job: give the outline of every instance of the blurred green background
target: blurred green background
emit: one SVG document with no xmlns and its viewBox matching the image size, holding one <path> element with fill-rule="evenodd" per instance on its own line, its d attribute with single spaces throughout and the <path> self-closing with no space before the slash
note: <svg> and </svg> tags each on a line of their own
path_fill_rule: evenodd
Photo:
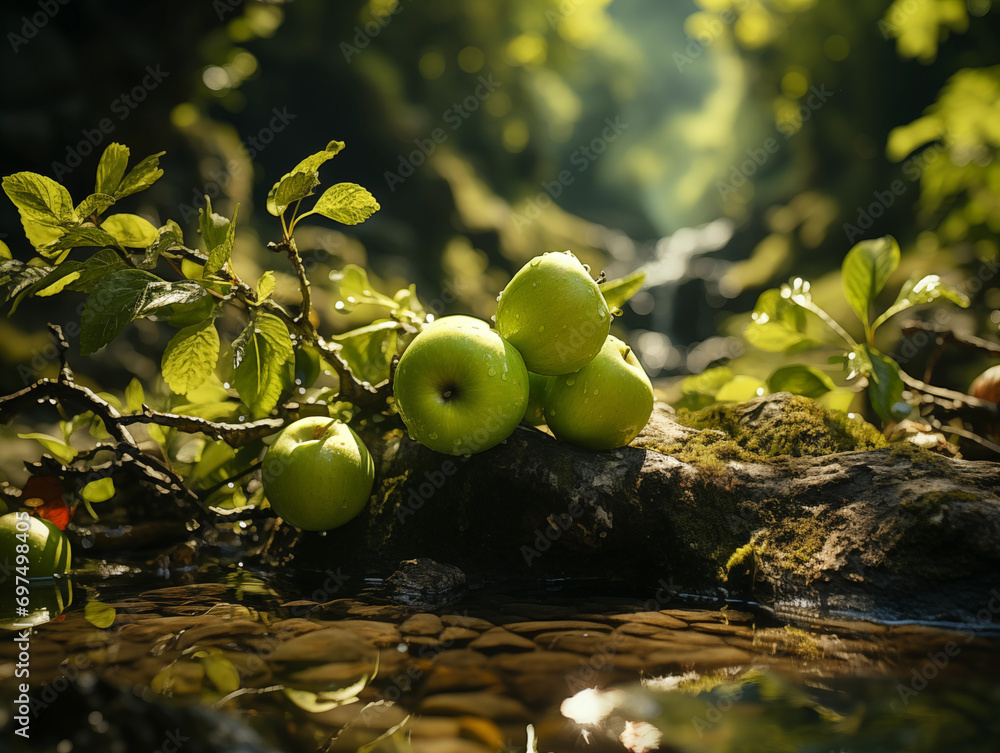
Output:
<svg viewBox="0 0 1000 753">
<path fill-rule="evenodd" d="M 855 241 L 892 233 L 903 247 L 903 264 L 884 294 L 888 304 L 907 275 L 934 272 L 967 293 L 974 302 L 966 311 L 946 304 L 915 314 L 961 332 L 998 340 L 1000 293 L 996 281 L 1000 219 L 1000 22 L 990 0 L 687 0 L 299 0 L 136 3 L 107 0 L 5 4 L 0 12 L 0 161 L 4 175 L 27 169 L 62 180 L 77 200 L 90 192 L 99 153 L 113 140 L 130 146 L 134 159 L 163 149 L 166 176 L 128 208 L 159 224 L 174 218 L 193 238 L 203 194 L 226 216 L 240 203 L 237 267 L 247 279 L 268 265 L 281 272 L 277 296 L 295 300 L 295 281 L 288 261 L 263 249 L 281 230 L 262 207 L 268 188 L 298 160 L 337 138 L 348 148 L 323 170 L 325 181 L 349 180 L 369 187 L 383 209 L 358 228 L 302 227 L 298 246 L 311 260 L 323 330 L 336 332 L 367 316 L 362 306 L 348 318 L 334 311 L 322 282 L 346 261 L 366 265 L 385 291 L 413 282 L 432 311 L 492 316 L 498 291 L 525 260 L 541 251 L 568 248 L 611 277 L 645 268 L 649 282 L 616 322 L 669 400 L 677 378 L 725 362 L 741 373 L 764 377 L 778 365 L 774 355 L 752 351 L 740 337 L 758 294 L 796 274 L 812 280 L 816 300 L 844 323 L 853 319 L 840 291 L 839 264 Z M 7 393 L 55 370 L 45 323 L 78 320 L 77 304 L 29 300 L 12 320 L 0 319 L 0 389 Z M 82 381 L 110 390 L 122 390 L 133 374 L 155 385 L 161 352 L 173 331 L 142 319 L 98 355 L 72 359 Z M 941 385 L 963 389 L 989 362 L 961 351 L 939 363 L 933 377 Z M 0 201 L 0 231 L 17 258 L 31 255 L 12 204 Z M 888 354 L 898 347 L 898 326 L 881 330 L 879 347 Z M 906 370 L 921 377 L 921 355 L 897 356 Z M 820 353 L 814 362 L 843 381 Z"/>
</svg>

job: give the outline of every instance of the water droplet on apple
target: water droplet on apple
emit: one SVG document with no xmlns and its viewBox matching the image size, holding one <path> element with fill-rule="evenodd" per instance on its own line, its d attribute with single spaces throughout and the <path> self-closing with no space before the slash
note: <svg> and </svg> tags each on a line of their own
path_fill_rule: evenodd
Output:
<svg viewBox="0 0 1000 753">
<path fill-rule="evenodd" d="M 584 402 L 585 406 L 587 404 L 589 404 L 589 398 L 585 398 Z"/>
<path fill-rule="evenodd" d="M 552 416 L 556 415 L 556 410 L 554 409 L 549 409 L 545 412 L 549 415 Z"/>
<path fill-rule="evenodd" d="M 503 381 L 507 381 L 508 377 L 506 372 L 502 372 L 504 373 L 501 373 L 501 380 Z"/>
<path fill-rule="evenodd" d="M 544 325 L 539 325 L 538 331 L 541 332 L 545 331 L 544 330 Z"/>
<path fill-rule="evenodd" d="M 575 377 L 568 377 L 566 381 L 566 385 L 568 386 L 572 386 L 574 385 L 576 381 Z"/>
<path fill-rule="evenodd" d="M 428 435 L 428 436 L 430 440 L 435 441 L 439 438 L 437 433 L 432 433 Z"/>
<path fill-rule="evenodd" d="M 599 389 L 595 389 L 594 391 L 594 395 L 596 396 L 599 395 Z"/>
<path fill-rule="evenodd" d="M 490 368 L 487 373 L 489 377 L 492 377 L 496 375 L 496 370 L 492 368 Z"/>
<path fill-rule="evenodd" d="M 344 303 L 341 301 L 336 301 L 334 305 L 335 309 L 339 311 L 344 309 L 345 307 Z"/>
<path fill-rule="evenodd" d="M 534 267 L 535 267 L 540 263 L 541 259 L 540 257 L 534 257 L 530 262 L 529 266 Z"/>
<path fill-rule="evenodd" d="M 584 264 L 582 265 L 585 270 L 585 271 L 589 273 L 591 270 L 591 268 L 589 264 Z"/>
</svg>

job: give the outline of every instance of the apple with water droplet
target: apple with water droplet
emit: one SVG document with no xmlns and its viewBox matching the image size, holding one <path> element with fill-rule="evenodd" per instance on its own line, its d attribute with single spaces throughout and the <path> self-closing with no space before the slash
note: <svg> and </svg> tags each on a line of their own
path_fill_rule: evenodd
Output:
<svg viewBox="0 0 1000 753">
<path fill-rule="evenodd" d="M 520 352 L 529 371 L 542 375 L 558 375 L 577 371 L 597 355 L 609 333 L 611 314 L 603 295 L 586 267 L 570 252 L 549 252 L 534 258 L 517 272 L 500 295 L 496 316 L 496 331 Z"/>
<path fill-rule="evenodd" d="M 627 445 L 643 430 L 651 415 L 654 399 L 651 383 L 631 349 L 619 339 L 609 335 L 597 356 L 575 373 L 553 377 L 547 387 L 544 407 L 546 422 L 557 438 L 594 450 L 610 449 Z"/>
<path fill-rule="evenodd" d="M 370 496 L 374 480 L 374 463 L 366 446 L 352 429 L 340 421 L 324 416 L 310 416 L 295 421 L 283 428 L 269 448 L 262 464 L 262 478 L 265 495 L 277 515 L 295 527 L 306 530 L 322 531 L 338 527 L 353 519 L 363 508 Z"/>
<path fill-rule="evenodd" d="M 393 394 L 398 411 L 411 437 L 433 450 L 453 455 L 467 455 L 488 449 L 508 437 L 523 417 L 528 400 L 529 383 L 524 361 L 517 350 L 484 322 L 465 316 L 448 316 L 436 321 L 415 337 L 400 358 L 393 378 Z"/>
<path fill-rule="evenodd" d="M 539 426 L 545 424 L 544 408 L 545 394 L 548 384 L 555 377 L 540 375 L 529 371 L 529 397 L 523 420 L 534 426 Z"/>
</svg>

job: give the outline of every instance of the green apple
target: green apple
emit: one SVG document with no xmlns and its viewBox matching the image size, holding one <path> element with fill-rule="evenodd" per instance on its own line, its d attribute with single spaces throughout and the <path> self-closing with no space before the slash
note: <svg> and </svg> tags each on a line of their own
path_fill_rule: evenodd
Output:
<svg viewBox="0 0 1000 753">
<path fill-rule="evenodd" d="M 570 251 L 562 253 L 549 252 L 533 259 L 516 273 L 499 297 L 496 316 L 496 330 L 520 352 L 529 371 L 542 375 L 566 374 L 580 369 L 598 354 L 609 332 L 611 317 L 610 311 L 598 286 L 582 263 Z"/>
<path fill-rule="evenodd" d="M 49 521 L 21 511 L 0 516 L 0 565 L 6 565 L 8 573 L 16 573 L 27 578 L 48 578 L 56 574 L 64 574 L 71 567 L 71 548 L 69 540 L 59 528 Z"/>
<path fill-rule="evenodd" d="M 295 421 L 282 429 L 268 450 L 262 465 L 262 477 L 265 494 L 276 514 L 292 525 L 305 530 L 328 530 L 345 524 L 358 514 L 370 497 L 374 479 L 374 464 L 368 449 L 354 431 L 344 423 L 325 416 L 310 416 Z"/>
<path fill-rule="evenodd" d="M 546 423 L 544 412 L 545 395 L 548 384 L 555 377 L 540 375 L 529 371 L 529 397 L 523 420 L 534 426 L 539 426 Z"/>
<path fill-rule="evenodd" d="M 628 346 L 614 336 L 608 336 L 599 354 L 580 370 L 572 374 L 554 377 L 548 385 L 545 400 L 545 415 L 547 424 L 557 438 L 594 450 L 610 449 L 626 445 L 641 432 L 651 415 L 654 398 L 651 383 L 637 359 Z"/>
<path fill-rule="evenodd" d="M 481 321 L 465 316 L 443 317 L 417 335 L 401 356 L 394 375 L 393 389 L 396 406 L 411 437 L 433 450 L 454 455 L 466 455 L 489 449 L 510 435 L 524 415 L 529 389 L 528 374 L 521 356 L 515 348 Z"/>
</svg>

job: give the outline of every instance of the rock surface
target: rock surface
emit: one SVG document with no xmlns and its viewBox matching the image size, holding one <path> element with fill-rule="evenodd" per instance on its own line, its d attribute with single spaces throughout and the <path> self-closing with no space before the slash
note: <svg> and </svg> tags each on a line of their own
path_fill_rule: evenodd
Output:
<svg viewBox="0 0 1000 753">
<path fill-rule="evenodd" d="M 828 412 L 804 398 L 781 393 L 738 405 L 710 409 L 684 419 L 698 429 L 680 425 L 666 406 L 658 406 L 643 434 L 629 447 L 594 453 L 556 440 L 541 431 L 519 427 L 507 441 L 489 451 L 466 458 L 443 456 L 409 440 L 400 429 L 364 436 L 379 463 L 373 501 L 357 520 L 324 536 L 308 534 L 281 540 L 300 566 L 329 565 L 331 550 L 340 560 L 386 578 L 404 560 L 425 556 L 460 568 L 471 580 L 590 578 L 627 580 L 652 588 L 718 593 L 768 602 L 780 610 L 812 609 L 861 613 L 881 618 L 968 620 L 986 605 L 1000 578 L 1000 464 L 946 459 L 908 444 L 888 446 L 871 427 Z"/>
</svg>

